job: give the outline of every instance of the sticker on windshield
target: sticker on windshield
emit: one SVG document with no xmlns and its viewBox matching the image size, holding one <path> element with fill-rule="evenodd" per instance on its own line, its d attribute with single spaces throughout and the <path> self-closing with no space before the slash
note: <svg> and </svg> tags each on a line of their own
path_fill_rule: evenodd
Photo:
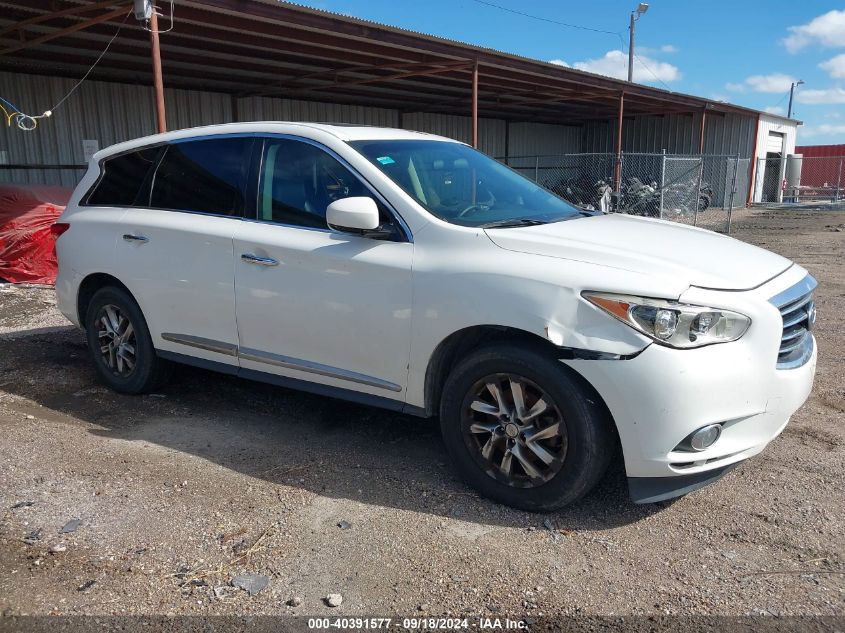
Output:
<svg viewBox="0 0 845 633">
<path fill-rule="evenodd" d="M 388 156 L 383 156 L 376 159 L 379 163 L 383 165 L 387 165 L 395 163 L 395 160 Z"/>
</svg>

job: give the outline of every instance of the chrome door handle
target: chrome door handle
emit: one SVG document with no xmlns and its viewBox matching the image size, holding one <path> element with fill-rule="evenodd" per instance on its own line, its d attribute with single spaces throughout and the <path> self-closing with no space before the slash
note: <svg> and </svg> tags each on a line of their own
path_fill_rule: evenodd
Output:
<svg viewBox="0 0 845 633">
<path fill-rule="evenodd" d="M 122 236 L 123 240 L 130 242 L 134 242 L 145 243 L 149 241 L 149 238 L 141 235 L 125 234 Z"/>
<path fill-rule="evenodd" d="M 248 263 L 265 266 L 276 266 L 280 263 L 273 258 L 256 256 L 256 255 L 249 253 L 245 253 L 240 256 L 242 260 Z"/>
</svg>

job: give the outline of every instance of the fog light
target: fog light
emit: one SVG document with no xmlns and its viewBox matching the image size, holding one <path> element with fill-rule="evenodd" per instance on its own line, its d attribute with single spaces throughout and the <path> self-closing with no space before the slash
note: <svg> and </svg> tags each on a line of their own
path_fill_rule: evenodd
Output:
<svg viewBox="0 0 845 633">
<path fill-rule="evenodd" d="M 703 451 L 715 443 L 720 437 L 722 428 L 720 424 L 713 424 L 703 427 L 696 431 L 690 436 L 689 442 L 691 449 L 698 451 Z"/>
</svg>

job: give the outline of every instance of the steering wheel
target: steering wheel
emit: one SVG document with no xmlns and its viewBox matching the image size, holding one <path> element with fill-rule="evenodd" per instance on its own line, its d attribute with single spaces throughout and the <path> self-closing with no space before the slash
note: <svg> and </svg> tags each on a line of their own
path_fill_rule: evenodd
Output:
<svg viewBox="0 0 845 633">
<path fill-rule="evenodd" d="M 494 205 L 496 201 L 494 194 L 487 189 L 488 198 L 485 200 L 476 202 L 467 206 L 457 214 L 456 218 L 463 218 L 478 210 L 484 210 L 488 209 Z"/>
</svg>

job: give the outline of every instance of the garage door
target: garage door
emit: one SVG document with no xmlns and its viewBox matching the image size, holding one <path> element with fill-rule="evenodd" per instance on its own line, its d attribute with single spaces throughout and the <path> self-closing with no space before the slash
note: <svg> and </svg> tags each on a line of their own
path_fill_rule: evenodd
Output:
<svg viewBox="0 0 845 633">
<path fill-rule="evenodd" d="M 784 137 L 784 133 L 769 132 L 768 134 L 766 148 L 766 153 L 776 153 L 781 154 L 783 153 Z"/>
</svg>

